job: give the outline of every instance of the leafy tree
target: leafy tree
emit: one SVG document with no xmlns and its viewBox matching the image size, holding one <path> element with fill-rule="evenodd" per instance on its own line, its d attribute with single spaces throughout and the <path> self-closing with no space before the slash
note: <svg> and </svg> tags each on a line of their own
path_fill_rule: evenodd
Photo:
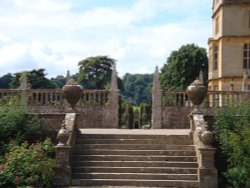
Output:
<svg viewBox="0 0 250 188">
<path fill-rule="evenodd" d="M 26 72 L 27 76 L 27 78 L 30 84 L 32 89 L 44 88 L 46 89 L 55 88 L 55 86 L 50 80 L 46 78 L 45 69 L 37 69 L 39 70 L 34 69 L 34 70 Z M 20 85 L 20 77 L 22 76 L 23 72 L 19 72 L 14 74 L 15 75 L 13 80 L 11 84 L 11 87 L 14 88 L 18 88 Z"/>
<path fill-rule="evenodd" d="M 248 102 L 244 104 L 234 104 L 226 106 L 216 111 L 215 126 L 216 136 L 219 143 L 219 147 L 218 149 L 219 153 L 216 159 L 223 162 L 224 160 L 226 163 L 226 168 L 224 168 L 219 162 L 218 166 L 219 170 L 219 174 L 225 175 L 224 177 L 233 187 L 237 188 L 250 187 L 250 126 L 250 106 Z"/>
<path fill-rule="evenodd" d="M 9 73 L 1 77 L 0 78 L 0 88 L 10 88 L 10 85 L 13 79 L 13 77 L 11 73 Z"/>
<path fill-rule="evenodd" d="M 66 83 L 66 78 L 64 76 L 60 75 L 54 78 L 51 78 L 50 80 L 53 85 L 55 85 L 56 88 L 62 88 Z"/>
<path fill-rule="evenodd" d="M 78 63 L 79 69 L 78 79 L 78 83 L 82 85 L 84 87 L 82 88 L 91 89 L 103 89 L 107 87 L 110 83 L 111 79 L 112 67 L 114 65 L 115 61 L 114 59 L 110 58 L 107 56 L 96 56 L 94 57 L 89 57 L 83 60 Z"/>
<path fill-rule="evenodd" d="M 138 105 L 137 106 L 141 103 L 151 103 L 151 88 L 153 79 L 153 75 L 151 74 L 132 74 L 126 73 L 128 74 L 125 74 L 122 80 L 124 88 L 123 92 L 122 90 L 122 95 L 123 101 L 128 101 L 134 105 Z"/>
<path fill-rule="evenodd" d="M 173 51 L 167 59 L 166 63 L 161 70 L 161 83 L 162 89 L 171 90 L 185 90 L 198 76 L 200 72 L 201 71 L 202 71 L 205 79 L 205 83 L 207 81 L 208 67 L 208 60 L 207 56 L 206 49 L 198 47 L 197 45 L 191 44 L 186 44 L 188 45 L 184 45 L 177 51 Z"/>
</svg>

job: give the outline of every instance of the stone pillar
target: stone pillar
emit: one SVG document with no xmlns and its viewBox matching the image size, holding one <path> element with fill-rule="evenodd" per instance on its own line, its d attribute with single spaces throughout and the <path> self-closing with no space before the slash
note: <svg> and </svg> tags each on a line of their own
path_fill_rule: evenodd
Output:
<svg viewBox="0 0 250 188">
<path fill-rule="evenodd" d="M 110 128 L 118 128 L 119 126 L 119 91 L 117 81 L 117 73 L 115 64 L 114 64 L 112 72 L 111 83 L 111 88 L 109 94 L 109 102 L 110 114 L 110 118 L 112 118 L 110 122 L 112 122 L 112 124 Z"/>
<path fill-rule="evenodd" d="M 60 145 L 62 146 L 57 145 L 56 148 L 56 158 L 57 164 L 55 169 L 55 173 L 56 175 L 54 180 L 54 184 L 57 185 L 67 186 L 70 185 L 71 181 L 71 173 L 70 160 L 71 146 L 65 145 Z"/>
<path fill-rule="evenodd" d="M 217 179 L 217 170 L 214 166 L 214 156 L 216 149 L 212 147 L 201 147 L 202 148 L 199 148 L 200 158 L 199 175 L 200 187 L 203 188 L 209 188 L 214 187 L 212 188 L 217 188 L 218 184 Z"/>
<path fill-rule="evenodd" d="M 158 68 L 157 66 L 154 75 L 153 81 L 152 98 L 152 128 L 157 129 L 163 128 L 162 127 L 162 113 L 161 96 L 161 91 L 160 87 L 159 72 Z"/>
<path fill-rule="evenodd" d="M 29 88 L 29 86 L 27 78 L 27 73 L 24 72 L 21 76 L 19 80 L 20 84 L 19 90 L 20 88 L 21 92 L 21 105 L 25 106 L 26 104 L 27 106 L 28 95 L 27 97 L 28 93 L 27 91 Z"/>
</svg>

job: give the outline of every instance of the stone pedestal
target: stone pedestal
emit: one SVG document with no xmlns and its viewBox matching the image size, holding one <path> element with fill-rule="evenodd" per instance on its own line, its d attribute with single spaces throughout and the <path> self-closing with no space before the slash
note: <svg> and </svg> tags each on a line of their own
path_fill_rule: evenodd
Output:
<svg viewBox="0 0 250 188">
<path fill-rule="evenodd" d="M 200 154 L 199 158 L 200 158 L 199 176 L 200 186 L 202 188 L 217 188 L 218 184 L 217 179 L 217 170 L 214 166 L 214 158 L 215 150 L 217 149 L 210 147 L 206 147 L 202 148 L 199 148 L 199 152 Z"/>
<path fill-rule="evenodd" d="M 55 173 L 56 175 L 54 180 L 54 184 L 57 185 L 63 186 L 67 186 L 71 184 L 71 174 L 70 157 L 71 147 L 69 146 L 56 146 L 56 158 L 57 164 L 55 169 Z"/>
</svg>

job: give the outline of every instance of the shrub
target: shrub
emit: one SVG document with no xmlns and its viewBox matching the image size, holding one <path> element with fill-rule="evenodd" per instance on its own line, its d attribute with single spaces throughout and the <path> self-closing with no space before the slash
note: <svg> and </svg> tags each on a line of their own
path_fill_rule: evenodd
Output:
<svg viewBox="0 0 250 188">
<path fill-rule="evenodd" d="M 9 187 L 20 187 L 24 186 L 41 187 L 51 187 L 54 175 L 53 169 L 55 166 L 55 160 L 50 158 L 49 155 L 54 151 L 54 147 L 49 140 L 44 140 L 46 141 L 30 145 L 28 143 L 24 143 L 19 146 L 15 144 L 11 143 L 10 146 L 10 153 L 6 154 L 0 166 L 0 188 Z"/>
<path fill-rule="evenodd" d="M 34 133 L 38 131 L 39 126 L 39 122 L 37 117 L 28 115 L 26 106 L 22 105 L 21 104 L 20 99 L 17 97 L 13 97 L 6 101 L 9 101 L 7 102 L 1 101 L 0 112 L 0 139 L 1 137 L 0 144 L 0 155 L 2 154 L 3 155 L 6 151 L 6 146 L 9 142 L 10 140 L 14 140 L 19 144 L 23 142 L 25 140 L 32 140 L 34 136 Z"/>
<path fill-rule="evenodd" d="M 215 128 L 216 134 L 219 144 L 219 151 L 222 151 L 223 158 L 226 158 L 227 167 L 223 173 L 228 182 L 235 188 L 250 187 L 250 108 L 249 104 L 242 104 L 238 105 L 230 105 L 216 111 Z"/>
</svg>

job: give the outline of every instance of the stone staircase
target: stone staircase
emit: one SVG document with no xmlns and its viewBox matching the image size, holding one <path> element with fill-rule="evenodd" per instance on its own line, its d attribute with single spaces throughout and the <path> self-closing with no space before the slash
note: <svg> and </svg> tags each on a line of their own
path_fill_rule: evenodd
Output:
<svg viewBox="0 0 250 188">
<path fill-rule="evenodd" d="M 98 130 L 87 130 L 83 129 L 77 137 L 75 146 L 73 150 L 72 161 L 72 186 L 121 186 L 152 187 L 199 187 L 198 176 L 198 165 L 193 143 L 193 141 L 189 136 L 189 130 L 176 130 L 172 131 L 164 130 Z"/>
</svg>

